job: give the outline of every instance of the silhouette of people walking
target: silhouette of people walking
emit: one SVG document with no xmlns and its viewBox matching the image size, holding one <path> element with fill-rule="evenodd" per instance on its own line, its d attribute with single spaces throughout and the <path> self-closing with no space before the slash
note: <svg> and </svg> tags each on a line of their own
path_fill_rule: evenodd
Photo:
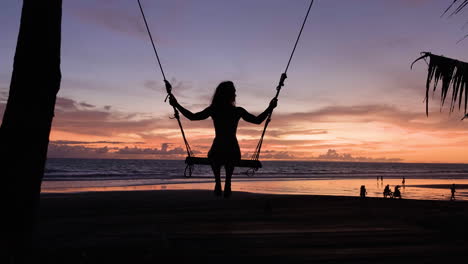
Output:
<svg viewBox="0 0 468 264">
<path fill-rule="evenodd" d="M 383 176 L 380 176 L 380 179 L 383 183 Z"/>
<path fill-rule="evenodd" d="M 404 186 L 406 181 L 404 176 L 402 180 L 402 185 Z"/>
<path fill-rule="evenodd" d="M 218 85 L 212 98 L 211 104 L 201 112 L 193 113 L 180 105 L 174 96 L 170 96 L 170 104 L 175 107 L 187 118 L 192 121 L 206 119 L 211 116 L 215 130 L 215 136 L 211 148 L 208 153 L 208 157 L 211 163 L 212 170 L 215 177 L 215 187 L 214 192 L 216 196 L 221 196 L 222 192 L 220 175 L 222 166 L 224 166 L 226 174 L 224 193 L 224 197 L 227 198 L 231 196 L 231 180 L 235 165 L 241 160 L 241 154 L 236 135 L 239 120 L 242 119 L 250 123 L 261 124 L 277 105 L 277 99 L 273 99 L 264 112 L 257 116 L 251 114 L 241 107 L 236 107 L 236 90 L 232 81 L 224 81 Z M 166 80 L 166 86 L 170 84 Z"/>
<path fill-rule="evenodd" d="M 455 200 L 455 196 L 456 188 L 455 184 L 452 184 L 451 188 L 450 186 L 451 192 L 451 196 L 450 200 L 452 201 Z"/>
<path fill-rule="evenodd" d="M 384 189 L 383 194 L 384 198 L 387 198 L 388 195 L 391 199 L 393 196 L 392 197 L 392 193 L 388 184 L 387 184 Z"/>
<path fill-rule="evenodd" d="M 401 196 L 400 187 L 402 186 L 398 185 L 396 187 L 395 185 L 395 190 L 393 194 L 393 198 L 397 198 L 401 199 L 403 197 Z"/>
<path fill-rule="evenodd" d="M 360 188 L 360 196 L 361 198 L 365 198 L 367 193 L 365 186 L 366 185 L 362 185 Z"/>
</svg>

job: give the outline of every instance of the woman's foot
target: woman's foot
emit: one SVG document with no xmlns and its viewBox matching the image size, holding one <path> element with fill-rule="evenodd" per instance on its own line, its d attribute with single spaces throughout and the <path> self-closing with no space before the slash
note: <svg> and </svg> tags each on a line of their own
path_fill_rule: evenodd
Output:
<svg viewBox="0 0 468 264">
<path fill-rule="evenodd" d="M 224 198 L 229 198 L 231 195 L 231 186 L 226 185 L 225 187 L 224 194 Z"/>
<path fill-rule="evenodd" d="M 214 192 L 215 196 L 220 196 L 222 195 L 222 191 L 221 184 L 216 184 L 215 187 Z"/>
</svg>

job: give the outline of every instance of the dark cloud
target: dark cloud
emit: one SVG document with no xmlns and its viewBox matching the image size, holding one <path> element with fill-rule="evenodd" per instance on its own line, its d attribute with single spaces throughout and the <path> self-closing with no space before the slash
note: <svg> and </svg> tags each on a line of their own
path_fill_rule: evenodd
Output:
<svg viewBox="0 0 468 264">
<path fill-rule="evenodd" d="M 77 141 L 61 140 L 58 140 L 54 141 L 49 142 L 51 143 L 61 145 L 78 145 L 97 144 L 144 144 L 144 142 L 128 142 L 110 141 Z"/>
<path fill-rule="evenodd" d="M 81 101 L 80 106 L 88 108 L 93 108 L 96 106 L 83 102 L 82 103 Z"/>
<path fill-rule="evenodd" d="M 291 129 L 285 130 L 275 129 L 271 129 L 267 131 L 267 135 L 269 136 L 278 138 L 283 136 L 300 135 L 319 135 L 328 134 L 328 131 L 320 129 L 307 129 L 297 130 Z"/>
<path fill-rule="evenodd" d="M 157 82 L 153 80 L 148 80 L 144 82 L 144 87 L 145 87 L 151 90 L 156 91 L 164 91 L 164 85 L 159 82 Z"/>
<path fill-rule="evenodd" d="M 0 91 L 0 102 L 6 102 L 8 98 L 8 91 Z"/>
<path fill-rule="evenodd" d="M 430 118 L 426 117 L 423 106 L 414 108 L 419 111 L 409 110 L 403 110 L 395 106 L 389 105 L 357 105 L 355 106 L 331 106 L 322 108 L 315 111 L 284 114 L 275 114 L 274 119 L 278 122 L 275 122 L 275 126 L 282 128 L 291 124 L 297 125 L 307 123 L 331 123 L 352 122 L 356 124 L 363 123 L 379 122 L 401 127 L 405 129 L 411 129 L 428 132 L 439 131 L 460 131 L 468 128 L 468 122 L 459 122 L 459 118 L 450 117 L 448 114 L 444 115 L 436 115 L 436 113 L 430 114 Z"/>
<path fill-rule="evenodd" d="M 274 117 L 277 119 L 297 121 L 328 122 L 359 121 L 365 122 L 378 121 L 384 121 L 400 119 L 406 121 L 423 117 L 422 112 L 402 111 L 395 106 L 387 105 L 357 105 L 355 106 L 333 106 L 325 107 L 315 111 L 277 115 Z"/>
<path fill-rule="evenodd" d="M 79 111 L 85 109 L 94 108 L 97 106 L 84 102 L 78 102 L 72 99 L 71 99 L 64 97 L 57 97 L 55 106 L 56 112 L 65 111 Z"/>
<path fill-rule="evenodd" d="M 144 25 L 142 19 L 137 12 L 130 12 L 124 9 L 119 9 L 108 4 L 109 5 L 103 6 L 94 6 L 87 8 L 74 8 L 74 15 L 86 22 L 95 24 L 102 27 L 109 29 L 113 31 L 123 33 L 141 38 L 146 37 L 146 30 Z"/>
<path fill-rule="evenodd" d="M 169 143 L 163 143 L 160 149 L 156 148 L 141 148 L 135 147 L 131 148 L 127 147 L 119 149 L 116 153 L 118 154 L 137 155 L 185 155 L 186 151 L 183 149 L 179 147 L 173 148 L 174 149 L 169 149 Z"/>
<path fill-rule="evenodd" d="M 297 139 L 299 140 L 293 139 L 295 140 L 289 139 L 284 139 L 268 138 L 268 137 L 264 139 L 264 144 L 272 145 L 277 146 L 304 146 L 309 148 L 316 145 L 325 144 L 329 143 L 329 140 L 317 140 Z M 251 139 L 245 139 L 238 141 L 240 142 L 242 146 L 256 146 L 259 140 L 259 138 L 255 138 Z"/>
<path fill-rule="evenodd" d="M 318 160 L 335 161 L 357 162 L 402 162 L 403 160 L 399 158 L 393 158 L 389 159 L 385 158 L 380 158 L 358 157 L 353 157 L 351 154 L 347 153 L 340 154 L 334 149 L 329 149 L 326 154 L 319 155 L 316 159 Z"/>
<path fill-rule="evenodd" d="M 5 111 L 7 101 L 8 97 L 8 92 L 6 91 L 0 91 L 0 123 L 1 124 L 3 119 L 3 115 Z"/>
<path fill-rule="evenodd" d="M 74 100 L 67 98 L 61 97 L 57 97 L 55 107 L 57 108 L 55 109 L 68 110 L 76 110 L 77 108 L 77 104 Z"/>
<path fill-rule="evenodd" d="M 262 159 L 285 160 L 291 160 L 298 159 L 298 156 L 291 153 L 287 151 L 282 151 L 268 150 L 264 150 L 266 151 L 262 151 L 261 156 Z M 252 156 L 250 155 L 246 155 L 246 158 Z"/>
<path fill-rule="evenodd" d="M 146 117 L 137 113 L 124 113 L 111 110 L 110 106 L 100 109 L 96 107 L 81 107 L 79 103 L 71 99 L 59 97 L 57 99 L 53 129 L 68 132 L 79 134 L 103 136 L 110 136 L 125 133 L 134 133 L 132 134 L 144 133 L 159 128 L 175 128 L 169 119 L 165 119 Z"/>
<path fill-rule="evenodd" d="M 120 0 L 95 0 L 91 1 L 71 1 L 80 3 L 72 8 L 73 14 L 84 21 L 113 31 L 122 33 L 141 38 L 147 39 L 147 35 L 143 20 L 136 1 Z M 179 17 L 182 10 L 188 5 L 188 1 L 172 0 L 164 5 L 164 9 L 159 14 L 156 20 L 154 16 L 155 9 L 161 9 L 162 6 L 154 1 L 140 1 L 145 11 L 149 25 L 152 30 L 152 36 L 156 43 L 163 43 L 167 41 L 167 38 L 160 38 L 160 28 L 156 24 L 153 28 L 152 23 L 158 21 L 171 21 L 171 30 L 185 25 L 181 24 Z"/>
<path fill-rule="evenodd" d="M 107 156 L 104 154 L 108 154 L 110 149 L 107 146 L 99 148 L 94 148 L 83 146 L 77 145 L 79 146 L 73 146 L 62 144 L 56 144 L 51 142 L 48 147 L 48 157 L 53 158 L 102 158 Z"/>
<path fill-rule="evenodd" d="M 0 117 L 2 117 L 2 119 L 0 119 L 0 123 L 3 119 L 3 115 L 5 111 L 6 106 L 6 102 L 0 102 Z"/>
<path fill-rule="evenodd" d="M 301 135 L 317 135 L 326 134 L 329 132 L 328 131 L 321 129 L 290 129 L 286 130 L 284 129 L 280 129 L 270 128 L 266 133 L 266 137 L 271 137 L 278 138 L 282 136 Z M 238 134 L 245 136 L 247 136 L 246 135 L 255 137 L 256 136 L 260 136 L 262 132 L 263 126 L 255 128 L 257 129 L 251 128 L 245 128 L 248 126 L 242 126 L 242 127 L 238 129 Z"/>
<path fill-rule="evenodd" d="M 49 143 L 48 157 L 55 158 L 133 158 L 137 157 L 136 156 L 144 158 L 182 158 L 186 156 L 186 151 L 179 147 L 177 147 L 170 149 L 170 143 L 163 143 L 160 148 L 151 148 L 125 147 L 121 148 L 117 147 L 110 147 L 106 146 L 102 147 L 92 147 L 88 146 L 89 142 L 84 142 L 84 144 L 78 144 L 81 142 L 75 141 L 53 141 Z M 113 144 L 118 142 L 107 142 L 108 144 Z M 107 143 L 104 141 L 97 142 L 98 143 Z"/>
<path fill-rule="evenodd" d="M 304 160 L 327 161 L 332 161 L 355 162 L 403 162 L 403 159 L 397 158 L 383 158 L 357 157 L 353 157 L 353 155 L 348 153 L 339 153 L 334 149 L 328 149 L 327 153 L 317 156 L 309 155 L 302 149 L 297 149 L 296 147 L 294 151 L 263 150 L 260 155 L 261 159 L 284 160 Z M 245 160 L 252 156 L 253 152 L 244 152 L 242 156 Z"/>
</svg>

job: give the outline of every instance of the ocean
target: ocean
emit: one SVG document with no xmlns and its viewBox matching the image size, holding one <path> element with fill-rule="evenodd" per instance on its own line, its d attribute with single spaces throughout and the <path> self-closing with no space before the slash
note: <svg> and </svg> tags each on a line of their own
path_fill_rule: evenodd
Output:
<svg viewBox="0 0 468 264">
<path fill-rule="evenodd" d="M 468 200 L 468 164 L 389 163 L 329 162 L 275 161 L 263 161 L 263 168 L 259 169 L 254 176 L 247 176 L 245 168 L 237 168 L 233 176 L 233 191 L 279 194 L 300 194 L 359 196 L 360 185 L 365 185 L 368 197 L 382 197 L 383 188 L 388 184 L 393 189 L 397 185 L 401 185 L 402 197 L 409 199 L 438 200 L 449 200 L 451 195 L 450 188 L 451 184 L 457 184 L 456 200 Z M 192 176 L 188 178 L 184 177 L 185 163 L 181 160 L 134 160 L 112 159 L 54 159 L 47 161 L 42 187 L 42 193 L 54 193 L 110 191 L 155 190 L 203 189 L 211 190 L 214 184 L 214 180 L 209 166 L 196 166 Z M 405 178 L 404 187 L 401 181 Z"/>
</svg>

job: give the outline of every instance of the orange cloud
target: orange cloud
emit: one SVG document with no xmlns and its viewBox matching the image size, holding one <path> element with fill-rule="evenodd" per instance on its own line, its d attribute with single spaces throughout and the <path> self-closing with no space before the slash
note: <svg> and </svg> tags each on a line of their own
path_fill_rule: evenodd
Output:
<svg viewBox="0 0 468 264">
<path fill-rule="evenodd" d="M 468 145 L 468 122 L 461 122 L 445 113 L 441 114 L 434 113 L 428 119 L 423 111 L 405 111 L 395 106 L 387 105 L 358 105 L 354 106 L 330 106 L 307 112 L 293 113 L 276 113 L 265 136 L 262 159 L 292 159 L 309 160 L 318 159 L 331 148 L 339 153 L 347 153 L 347 158 L 357 161 L 388 161 L 403 160 L 407 162 L 468 162 L 468 157 L 461 154 Z M 103 155 L 125 158 L 145 158 L 170 157 L 158 152 L 163 148 L 154 147 L 164 144 L 185 150 L 177 123 L 166 116 L 158 116 L 146 113 L 128 113 L 114 110 L 110 107 L 99 107 L 65 98 L 59 97 L 57 101 L 55 118 L 51 135 L 55 155 L 79 152 L 92 157 Z M 205 156 L 213 140 L 214 132 L 211 120 L 189 122 L 183 118 L 182 122 L 193 150 L 198 151 L 198 155 Z M 244 157 L 249 157 L 255 148 L 264 126 L 253 125 L 242 121 L 239 124 L 238 137 Z M 181 158 L 185 156 L 184 151 L 175 150 L 170 158 Z M 0 109 L 4 109 L 4 103 L 0 103 Z"/>
</svg>

